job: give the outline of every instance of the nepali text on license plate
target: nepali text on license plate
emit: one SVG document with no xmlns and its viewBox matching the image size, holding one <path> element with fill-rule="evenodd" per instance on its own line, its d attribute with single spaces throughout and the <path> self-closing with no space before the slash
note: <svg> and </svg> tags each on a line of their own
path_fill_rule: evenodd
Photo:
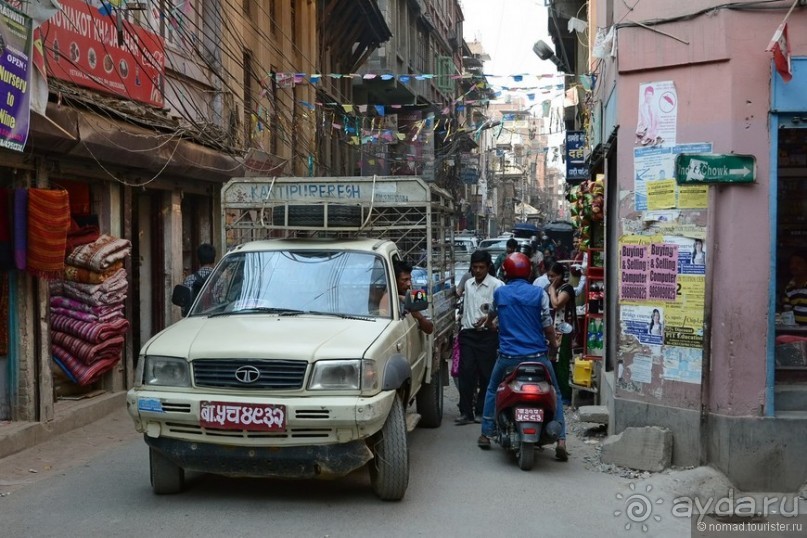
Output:
<svg viewBox="0 0 807 538">
<path fill-rule="evenodd" d="M 208 428 L 231 430 L 262 431 L 270 432 L 277 431 L 285 431 L 286 425 L 286 411 L 284 405 L 262 404 L 228 403 L 221 402 L 201 401 L 200 406 L 200 426 Z"/>
<path fill-rule="evenodd" d="M 537 408 L 515 408 L 515 421 L 520 422 L 543 422 L 544 414 L 543 409 Z"/>
</svg>

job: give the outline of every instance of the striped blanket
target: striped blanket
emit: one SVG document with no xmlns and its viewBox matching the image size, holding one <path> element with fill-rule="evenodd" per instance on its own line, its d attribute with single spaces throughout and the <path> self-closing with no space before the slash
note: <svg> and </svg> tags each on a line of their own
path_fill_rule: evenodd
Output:
<svg viewBox="0 0 807 538">
<path fill-rule="evenodd" d="M 120 269 L 113 275 L 100 284 L 91 284 L 69 281 L 51 281 L 50 286 L 51 295 L 59 295 L 74 298 L 91 305 L 104 304 L 114 304 L 122 302 L 126 297 L 126 293 L 128 286 L 125 269 Z"/>
<path fill-rule="evenodd" d="M 67 256 L 67 264 L 101 273 L 106 271 L 117 262 L 120 262 L 130 254 L 131 244 L 129 240 L 113 237 L 106 234 L 101 234 L 99 238 L 94 242 L 77 247 Z"/>
<path fill-rule="evenodd" d="M 66 265 L 64 271 L 64 279 L 69 281 L 92 284 L 99 284 L 104 282 L 112 276 L 123 267 L 123 262 L 117 262 L 109 267 L 108 269 L 102 272 L 96 272 L 84 268 L 71 265 Z"/>
<path fill-rule="evenodd" d="M 61 315 L 53 315 L 51 318 L 51 326 L 52 330 L 69 334 L 91 343 L 99 343 L 123 334 L 129 329 L 129 323 L 126 319 L 119 317 L 102 323 L 82 321 L 69 316 Z"/>
<path fill-rule="evenodd" d="M 123 305 L 120 303 L 112 305 L 104 305 L 90 304 L 74 298 L 62 296 L 51 296 L 50 301 L 50 306 L 60 308 L 70 308 L 85 313 L 93 314 L 100 317 L 112 312 L 122 311 Z"/>
<path fill-rule="evenodd" d="M 119 361 L 121 357 L 103 359 L 96 362 L 89 366 L 82 363 L 78 360 L 62 347 L 57 345 L 52 345 L 52 357 L 54 361 L 65 373 L 72 381 L 80 385 L 85 386 L 94 382 L 102 375 L 113 368 Z"/>
<path fill-rule="evenodd" d="M 123 317 L 124 305 L 119 305 L 121 306 L 100 314 L 97 314 L 79 311 L 72 308 L 57 307 L 51 306 L 50 311 L 52 316 L 67 316 L 77 320 L 88 322 L 100 322 L 102 323 Z"/>
<path fill-rule="evenodd" d="M 52 343 L 59 346 L 69 353 L 84 364 L 90 365 L 100 360 L 111 358 L 119 357 L 123 348 L 124 340 L 123 336 L 117 336 L 106 340 L 100 343 L 90 343 L 69 334 L 57 331 L 52 331 Z"/>
</svg>

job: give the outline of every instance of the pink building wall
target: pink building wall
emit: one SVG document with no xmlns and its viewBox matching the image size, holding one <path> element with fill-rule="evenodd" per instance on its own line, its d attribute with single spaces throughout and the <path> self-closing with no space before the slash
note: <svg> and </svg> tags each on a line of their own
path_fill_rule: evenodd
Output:
<svg viewBox="0 0 807 538">
<path fill-rule="evenodd" d="M 769 190 L 771 174 L 769 120 L 771 77 L 771 54 L 764 51 L 786 12 L 745 12 L 721 10 L 687 21 L 661 25 L 656 28 L 688 42 L 687 44 L 644 28 L 621 28 L 618 33 L 617 122 L 620 126 L 617 158 L 621 196 L 633 191 L 633 152 L 640 83 L 673 80 L 678 94 L 677 143 L 712 142 L 715 153 L 753 154 L 757 160 L 757 182 L 751 185 L 710 186 L 707 243 L 713 270 L 711 301 L 712 309 L 709 408 L 713 413 L 737 416 L 762 416 L 765 412 L 767 338 L 771 248 L 770 237 Z M 641 2 L 628 14 L 624 3 L 614 2 L 614 20 L 644 21 L 693 13 L 721 2 L 669 1 Z M 790 16 L 790 39 L 794 56 L 807 55 L 807 11 L 803 7 Z M 690 407 L 696 388 L 669 392 L 659 404 L 677 407 Z M 621 209 L 620 220 L 632 213 Z"/>
</svg>

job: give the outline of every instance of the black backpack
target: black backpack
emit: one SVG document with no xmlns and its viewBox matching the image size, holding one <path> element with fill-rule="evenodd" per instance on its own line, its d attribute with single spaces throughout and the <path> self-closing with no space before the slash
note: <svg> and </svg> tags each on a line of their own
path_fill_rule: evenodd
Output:
<svg viewBox="0 0 807 538">
<path fill-rule="evenodd" d="M 209 275 L 202 276 L 198 272 L 193 274 L 194 278 L 191 288 L 191 299 L 190 304 L 186 307 L 182 309 L 182 315 L 186 317 L 188 313 L 191 306 L 199 294 L 206 280 Z"/>
</svg>

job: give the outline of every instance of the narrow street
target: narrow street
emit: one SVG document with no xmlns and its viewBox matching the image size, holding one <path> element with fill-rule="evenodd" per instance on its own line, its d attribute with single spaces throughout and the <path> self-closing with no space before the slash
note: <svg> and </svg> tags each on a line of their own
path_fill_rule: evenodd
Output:
<svg viewBox="0 0 807 538">
<path fill-rule="evenodd" d="M 555 462 L 552 449 L 540 451 L 533 471 L 524 472 L 497 447 L 485 453 L 477 448 L 478 425 L 455 426 L 456 392 L 448 388 L 443 426 L 435 430 L 417 429 L 410 434 L 411 471 L 409 488 L 402 503 L 382 503 L 371 493 L 366 469 L 332 482 L 309 481 L 295 482 L 226 478 L 209 475 L 190 475 L 186 492 L 175 496 L 154 496 L 149 485 L 147 451 L 123 409 L 94 424 L 0 461 L 0 519 L 5 537 L 192 536 L 303 536 L 307 537 L 418 536 L 484 536 L 505 535 L 530 536 L 626 536 L 643 534 L 636 524 L 626 531 L 624 505 L 617 495 L 629 496 L 631 480 L 591 469 L 587 462 L 594 456 L 596 443 L 586 443 L 580 432 L 590 425 L 571 424 L 569 463 Z M 653 498 L 666 499 L 655 512 L 662 520 L 649 519 L 650 536 L 688 536 L 689 521 L 669 516 L 670 500 L 675 496 L 668 488 L 678 470 L 634 481 L 635 490 L 645 492 L 650 484 Z"/>
</svg>

